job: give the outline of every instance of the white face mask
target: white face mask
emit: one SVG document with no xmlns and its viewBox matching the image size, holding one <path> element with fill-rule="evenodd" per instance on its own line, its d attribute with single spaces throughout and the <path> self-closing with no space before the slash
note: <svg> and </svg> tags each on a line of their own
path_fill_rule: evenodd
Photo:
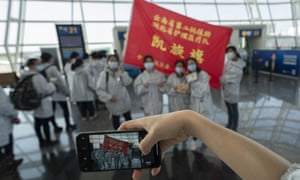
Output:
<svg viewBox="0 0 300 180">
<path fill-rule="evenodd" d="M 235 58 L 236 54 L 235 56 L 235 53 L 231 52 L 227 52 L 229 53 L 226 53 L 227 59 L 231 60 Z"/>
<path fill-rule="evenodd" d="M 114 70 L 118 68 L 119 66 L 118 62 L 114 61 L 110 61 L 109 60 L 108 65 L 110 69 L 114 69 Z"/>
<path fill-rule="evenodd" d="M 183 73 L 184 69 L 181 67 L 176 67 L 175 69 L 176 73 L 181 74 Z"/>
<path fill-rule="evenodd" d="M 154 63 L 150 62 L 148 62 L 144 63 L 144 65 L 145 69 L 150 70 L 152 70 L 154 66 Z"/>
</svg>

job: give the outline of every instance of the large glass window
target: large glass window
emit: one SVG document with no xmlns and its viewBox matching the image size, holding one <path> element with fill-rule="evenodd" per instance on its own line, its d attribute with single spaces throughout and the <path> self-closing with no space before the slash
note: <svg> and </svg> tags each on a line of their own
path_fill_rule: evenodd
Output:
<svg viewBox="0 0 300 180">
<path fill-rule="evenodd" d="M 84 10 L 84 14 L 86 22 L 87 21 L 113 21 L 114 18 L 113 13 L 113 5 L 110 3 L 85 3 L 83 4 Z"/>
<path fill-rule="evenodd" d="M 274 4 L 270 5 L 270 7 L 273 20 L 274 19 L 291 19 L 292 15 L 291 14 L 291 5 L 289 4 Z"/>
<path fill-rule="evenodd" d="M 8 1 L 0 1 L 0 20 L 6 20 L 7 15 L 7 11 Z"/>
<path fill-rule="evenodd" d="M 69 2 L 61 2 L 57 1 L 53 2 L 45 1 L 27 1 L 26 12 L 25 19 L 28 20 L 44 20 L 56 21 L 60 20 L 67 21 L 71 21 L 71 3 Z M 77 14 L 81 12 L 78 10 L 74 10 L 75 14 Z"/>
<path fill-rule="evenodd" d="M 220 19 L 223 20 L 248 20 L 249 18 L 247 12 L 247 11 L 244 5 L 218 5 L 218 7 L 220 15 Z"/>
<path fill-rule="evenodd" d="M 197 19 L 197 20 L 210 21 L 218 20 L 218 18 L 216 8 L 215 6 L 207 5 L 188 5 L 186 6 L 187 10 L 187 16 Z"/>
<path fill-rule="evenodd" d="M 130 4 L 116 4 L 115 7 L 116 16 L 116 20 L 123 21 L 129 21 L 131 17 L 132 6 L 131 2 Z"/>
</svg>

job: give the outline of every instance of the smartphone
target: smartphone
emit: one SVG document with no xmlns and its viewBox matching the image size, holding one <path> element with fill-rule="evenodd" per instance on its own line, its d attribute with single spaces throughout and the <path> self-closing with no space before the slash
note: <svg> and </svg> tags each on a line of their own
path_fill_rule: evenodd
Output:
<svg viewBox="0 0 300 180">
<path fill-rule="evenodd" d="M 138 146 L 140 142 L 145 136 L 147 132 L 143 130 L 139 130 L 135 131 L 111 131 L 91 132 L 87 132 L 81 133 L 76 136 L 76 140 L 77 154 L 80 170 L 84 172 L 105 171 L 117 170 L 126 169 L 141 169 L 148 168 L 159 167 L 161 162 L 161 154 L 160 147 L 159 143 L 155 144 L 149 154 L 143 155 Z"/>
</svg>

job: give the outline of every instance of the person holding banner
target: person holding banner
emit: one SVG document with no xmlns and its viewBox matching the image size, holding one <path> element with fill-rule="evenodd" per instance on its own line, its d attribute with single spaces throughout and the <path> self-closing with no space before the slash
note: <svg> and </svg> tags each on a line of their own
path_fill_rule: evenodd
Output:
<svg viewBox="0 0 300 180">
<path fill-rule="evenodd" d="M 191 57 L 187 59 L 187 68 L 189 73 L 186 77 L 187 80 L 189 84 L 190 92 L 190 107 L 192 110 L 209 118 L 212 118 L 212 110 L 213 104 L 210 89 L 209 82 L 209 78 L 208 74 L 197 65 L 198 64 L 195 58 Z"/>
<path fill-rule="evenodd" d="M 166 90 L 166 86 L 164 85 L 166 80 L 164 75 L 154 69 L 154 60 L 152 56 L 148 55 L 147 54 L 144 58 L 144 63 L 145 71 L 138 76 L 134 83 L 134 89 L 137 95 L 142 97 L 141 98 L 145 116 L 151 115 L 158 114 L 162 113 L 163 103 L 163 94 Z"/>
<path fill-rule="evenodd" d="M 243 68 L 245 67 L 245 63 L 240 57 L 235 46 L 230 46 L 226 48 L 226 55 L 227 61 L 224 67 L 223 74 L 221 78 L 222 87 L 224 99 L 227 108 L 228 114 L 228 123 L 226 127 L 235 131 L 237 130 L 238 126 L 239 113 L 238 112 L 238 104 L 239 98 L 240 84 L 243 74 Z"/>
<path fill-rule="evenodd" d="M 123 115 L 126 121 L 131 119 L 131 100 L 128 91 L 126 87 L 132 83 L 132 79 L 124 69 L 120 66 L 120 62 L 118 56 L 113 54 L 107 57 L 108 67 L 105 68 L 105 70 L 101 72 L 97 85 L 96 92 L 100 100 L 105 103 L 108 110 L 112 116 L 112 120 L 114 129 L 117 129 L 120 125 L 120 116 Z"/>
<path fill-rule="evenodd" d="M 188 97 L 189 90 L 188 87 L 184 72 L 185 68 L 185 64 L 183 60 L 177 60 L 175 63 L 175 72 L 170 75 L 169 76 L 167 80 L 167 89 L 169 104 L 169 112 L 172 112 L 185 109 L 188 109 L 189 100 Z"/>
</svg>

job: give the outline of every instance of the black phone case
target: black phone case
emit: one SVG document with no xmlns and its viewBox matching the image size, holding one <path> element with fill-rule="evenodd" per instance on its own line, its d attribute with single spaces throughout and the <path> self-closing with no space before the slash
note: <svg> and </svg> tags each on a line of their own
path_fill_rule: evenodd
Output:
<svg viewBox="0 0 300 180">
<path fill-rule="evenodd" d="M 151 160 L 151 165 L 147 165 L 143 164 L 140 168 L 134 168 L 130 167 L 126 168 L 121 168 L 105 169 L 95 168 L 95 163 L 92 159 L 91 154 L 94 149 L 91 144 L 89 140 L 90 135 L 106 135 L 118 133 L 123 133 L 138 132 L 139 143 L 147 133 L 147 132 L 143 130 L 138 130 L 140 131 L 113 131 L 85 132 L 81 133 L 76 136 L 76 144 L 77 156 L 79 164 L 80 169 L 83 173 L 84 172 L 107 171 L 135 169 L 143 169 L 148 168 L 159 167 L 161 163 L 161 152 L 159 143 L 156 144 L 152 149 L 150 155 L 148 155 L 142 156 L 141 161 Z"/>
</svg>

